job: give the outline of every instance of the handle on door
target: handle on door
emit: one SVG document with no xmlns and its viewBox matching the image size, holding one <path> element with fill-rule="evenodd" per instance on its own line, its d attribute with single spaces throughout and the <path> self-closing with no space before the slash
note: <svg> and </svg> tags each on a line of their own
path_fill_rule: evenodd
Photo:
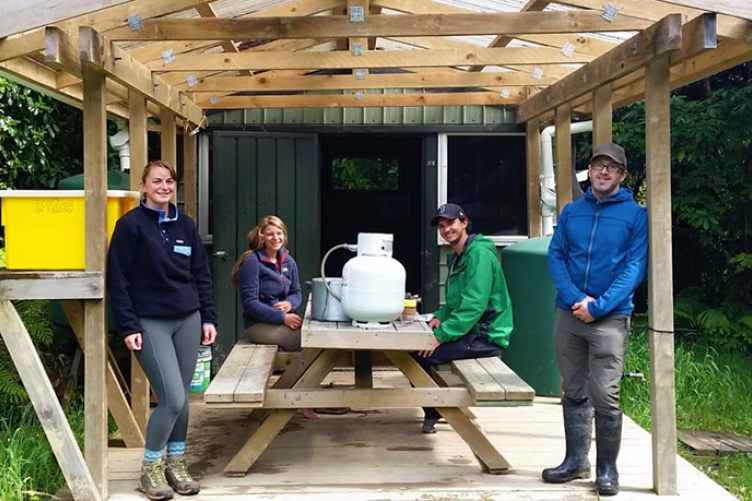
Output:
<svg viewBox="0 0 752 501">
<path fill-rule="evenodd" d="M 226 251 L 221 250 L 213 253 L 213 256 L 219 258 L 224 262 L 227 260 L 228 254 Z"/>
</svg>

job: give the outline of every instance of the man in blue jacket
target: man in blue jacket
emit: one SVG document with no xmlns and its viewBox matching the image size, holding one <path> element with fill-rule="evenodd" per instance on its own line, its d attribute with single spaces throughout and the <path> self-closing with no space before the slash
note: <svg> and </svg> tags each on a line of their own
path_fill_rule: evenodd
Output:
<svg viewBox="0 0 752 501">
<path fill-rule="evenodd" d="M 601 496 L 618 494 L 618 475 L 616 464 L 621 442 L 622 414 L 619 403 L 619 387 L 627 348 L 633 293 L 643 279 L 646 271 L 648 242 L 647 211 L 634 201 L 632 192 L 621 185 L 627 175 L 627 159 L 622 147 L 613 143 L 605 143 L 594 148 L 589 167 L 590 187 L 583 198 L 566 206 L 561 214 L 548 251 L 549 268 L 557 291 L 554 334 L 554 345 L 564 388 L 563 408 L 566 442 L 566 457 L 560 466 L 543 470 L 543 481 L 555 483 L 590 477 L 589 449 L 591 439 L 593 407 L 595 411 L 597 456 L 596 467 L 596 489 Z"/>
</svg>

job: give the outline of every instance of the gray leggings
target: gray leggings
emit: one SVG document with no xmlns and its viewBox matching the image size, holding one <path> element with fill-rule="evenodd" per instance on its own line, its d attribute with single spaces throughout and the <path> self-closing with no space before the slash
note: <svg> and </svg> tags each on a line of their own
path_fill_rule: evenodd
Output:
<svg viewBox="0 0 752 501">
<path fill-rule="evenodd" d="M 158 400 L 158 405 L 151 415 L 148 424 L 145 448 L 155 451 L 163 450 L 168 442 L 185 441 L 187 432 L 189 408 L 187 395 L 190 383 L 196 367 L 199 344 L 201 336 L 201 322 L 200 315 L 198 311 L 176 318 L 139 318 L 142 328 L 142 350 L 134 352 L 148 378 Z"/>
<path fill-rule="evenodd" d="M 253 343 L 267 345 L 278 345 L 283 351 L 301 351 L 301 334 L 300 329 L 293 330 L 283 324 L 279 325 L 263 323 L 259 322 L 247 328 L 246 332 L 250 341 Z"/>
</svg>

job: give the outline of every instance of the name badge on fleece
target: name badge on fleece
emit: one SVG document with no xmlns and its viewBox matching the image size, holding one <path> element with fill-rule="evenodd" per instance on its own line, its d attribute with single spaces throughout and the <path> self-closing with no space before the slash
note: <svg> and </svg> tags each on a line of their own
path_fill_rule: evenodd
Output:
<svg viewBox="0 0 752 501">
<path fill-rule="evenodd" d="M 190 246 L 180 245 L 174 245 L 174 252 L 177 253 L 182 254 L 186 256 L 191 256 L 191 248 Z"/>
</svg>

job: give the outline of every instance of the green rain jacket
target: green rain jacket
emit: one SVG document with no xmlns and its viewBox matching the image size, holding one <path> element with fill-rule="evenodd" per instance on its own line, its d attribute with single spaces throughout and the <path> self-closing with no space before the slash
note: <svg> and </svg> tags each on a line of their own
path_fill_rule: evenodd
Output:
<svg viewBox="0 0 752 501">
<path fill-rule="evenodd" d="M 468 239 L 460 255 L 451 254 L 448 259 L 449 273 L 446 284 L 446 304 L 433 314 L 441 323 L 433 332 L 440 343 L 453 341 L 469 333 L 486 336 L 488 340 L 506 349 L 509 343 L 509 337 L 513 329 L 512 307 L 503 273 L 497 255 L 496 247 L 492 241 L 479 234 L 471 234 Z"/>
</svg>

